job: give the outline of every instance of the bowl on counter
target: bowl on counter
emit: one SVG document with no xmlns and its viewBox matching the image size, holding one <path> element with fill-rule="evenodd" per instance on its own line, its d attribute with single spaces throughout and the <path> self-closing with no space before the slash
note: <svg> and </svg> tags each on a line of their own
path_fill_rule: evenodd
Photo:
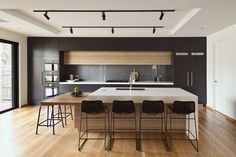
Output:
<svg viewBox="0 0 236 157">
<path fill-rule="evenodd" d="M 80 80 L 78 79 L 75 79 L 71 80 L 66 80 L 66 82 L 76 82 Z"/>
</svg>

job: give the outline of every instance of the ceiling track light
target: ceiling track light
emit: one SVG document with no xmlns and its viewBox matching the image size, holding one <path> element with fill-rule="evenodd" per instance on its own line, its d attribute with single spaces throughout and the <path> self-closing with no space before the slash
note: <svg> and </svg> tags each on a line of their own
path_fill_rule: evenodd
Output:
<svg viewBox="0 0 236 157">
<path fill-rule="evenodd" d="M 159 20 L 162 20 L 164 16 L 164 11 L 161 11 L 161 16 L 160 14 Z"/>
<path fill-rule="evenodd" d="M 114 28 L 112 29 L 119 28 L 156 28 L 154 29 L 159 28 L 166 28 L 163 26 L 63 26 L 61 27 L 66 29 L 71 28 Z"/>
<path fill-rule="evenodd" d="M 70 27 L 70 33 L 73 34 L 73 29 L 74 28 Z"/>
<path fill-rule="evenodd" d="M 123 13 L 132 12 L 166 12 L 164 13 L 169 12 L 175 12 L 175 10 L 174 9 L 170 9 L 166 10 L 162 9 L 163 10 L 32 10 L 35 12 L 59 12 L 57 13 L 66 12 L 119 12 Z"/>
<path fill-rule="evenodd" d="M 154 26 L 153 29 L 153 34 L 155 34 L 156 30 Z"/>
<path fill-rule="evenodd" d="M 102 29 L 106 28 L 110 28 L 111 29 L 111 33 L 114 34 L 115 32 L 115 30 L 113 29 L 118 28 L 129 28 L 127 29 L 134 28 L 150 28 L 148 29 L 152 28 L 153 30 L 153 34 L 157 33 L 156 32 L 157 27 L 159 29 L 166 28 L 163 26 L 62 26 L 62 28 L 67 29 L 69 28 L 70 29 L 70 33 L 73 34 L 73 28 L 83 28 L 87 29 L 86 28 L 90 29 L 97 28 L 104 28 Z"/>
<path fill-rule="evenodd" d="M 105 11 L 102 12 L 102 18 L 104 22 L 106 19 Z"/>
<path fill-rule="evenodd" d="M 100 12 L 98 13 L 102 12 L 102 20 L 104 21 L 106 20 L 106 16 L 105 13 L 108 12 L 125 13 L 130 13 L 130 12 L 134 13 L 151 12 L 160 12 L 161 14 L 159 18 L 159 20 L 162 20 L 164 16 L 164 14 L 168 12 L 168 13 L 171 12 L 175 12 L 175 10 L 174 9 L 170 9 L 168 10 L 33 10 L 33 12 L 45 12 L 44 16 L 49 20 L 50 19 L 48 15 L 46 14 L 49 12 L 60 13 L 64 12 L 62 13 L 75 12 Z"/>
<path fill-rule="evenodd" d="M 47 20 L 50 20 L 50 17 L 48 15 L 48 11 L 45 11 L 44 16 Z"/>
<path fill-rule="evenodd" d="M 112 26 L 111 31 L 113 35 L 114 33 L 114 28 Z"/>
</svg>

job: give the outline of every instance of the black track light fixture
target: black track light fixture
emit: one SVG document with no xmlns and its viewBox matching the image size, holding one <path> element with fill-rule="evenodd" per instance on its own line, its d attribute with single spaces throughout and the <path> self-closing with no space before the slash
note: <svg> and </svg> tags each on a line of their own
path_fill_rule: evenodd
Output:
<svg viewBox="0 0 236 157">
<path fill-rule="evenodd" d="M 153 34 L 155 34 L 156 30 L 154 26 L 153 29 Z"/>
<path fill-rule="evenodd" d="M 70 27 L 70 33 L 73 34 L 73 29 L 74 28 Z"/>
<path fill-rule="evenodd" d="M 50 20 L 50 17 L 48 15 L 48 11 L 45 11 L 44 16 L 47 20 Z"/>
<path fill-rule="evenodd" d="M 104 22 L 106 19 L 105 11 L 102 12 L 102 18 Z"/>
<path fill-rule="evenodd" d="M 159 20 L 162 20 L 164 16 L 164 11 L 161 11 L 161 16 L 160 14 Z"/>
<path fill-rule="evenodd" d="M 114 28 L 112 26 L 111 31 L 113 35 L 114 33 Z"/>
</svg>

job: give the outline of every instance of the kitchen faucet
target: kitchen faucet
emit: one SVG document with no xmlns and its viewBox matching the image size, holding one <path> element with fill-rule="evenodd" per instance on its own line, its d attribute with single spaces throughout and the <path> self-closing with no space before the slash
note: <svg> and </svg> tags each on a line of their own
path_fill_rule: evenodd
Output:
<svg viewBox="0 0 236 157">
<path fill-rule="evenodd" d="M 131 76 L 131 74 L 129 78 L 130 88 L 129 86 L 131 92 L 132 89 L 132 83 L 133 81 Z"/>
</svg>

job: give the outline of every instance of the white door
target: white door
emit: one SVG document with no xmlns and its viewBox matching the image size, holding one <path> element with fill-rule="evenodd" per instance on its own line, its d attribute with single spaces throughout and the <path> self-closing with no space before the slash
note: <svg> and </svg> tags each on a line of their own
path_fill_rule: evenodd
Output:
<svg viewBox="0 0 236 157">
<path fill-rule="evenodd" d="M 236 112 L 236 65 L 235 67 L 236 59 L 235 50 L 229 45 L 233 45 L 232 44 L 226 40 L 221 40 L 223 41 L 216 42 L 215 45 L 215 71 L 214 69 L 215 74 L 215 78 L 214 82 L 215 86 L 215 94 L 214 92 L 215 100 L 215 110 L 216 110 L 224 114 L 233 118 L 235 118 Z"/>
</svg>

